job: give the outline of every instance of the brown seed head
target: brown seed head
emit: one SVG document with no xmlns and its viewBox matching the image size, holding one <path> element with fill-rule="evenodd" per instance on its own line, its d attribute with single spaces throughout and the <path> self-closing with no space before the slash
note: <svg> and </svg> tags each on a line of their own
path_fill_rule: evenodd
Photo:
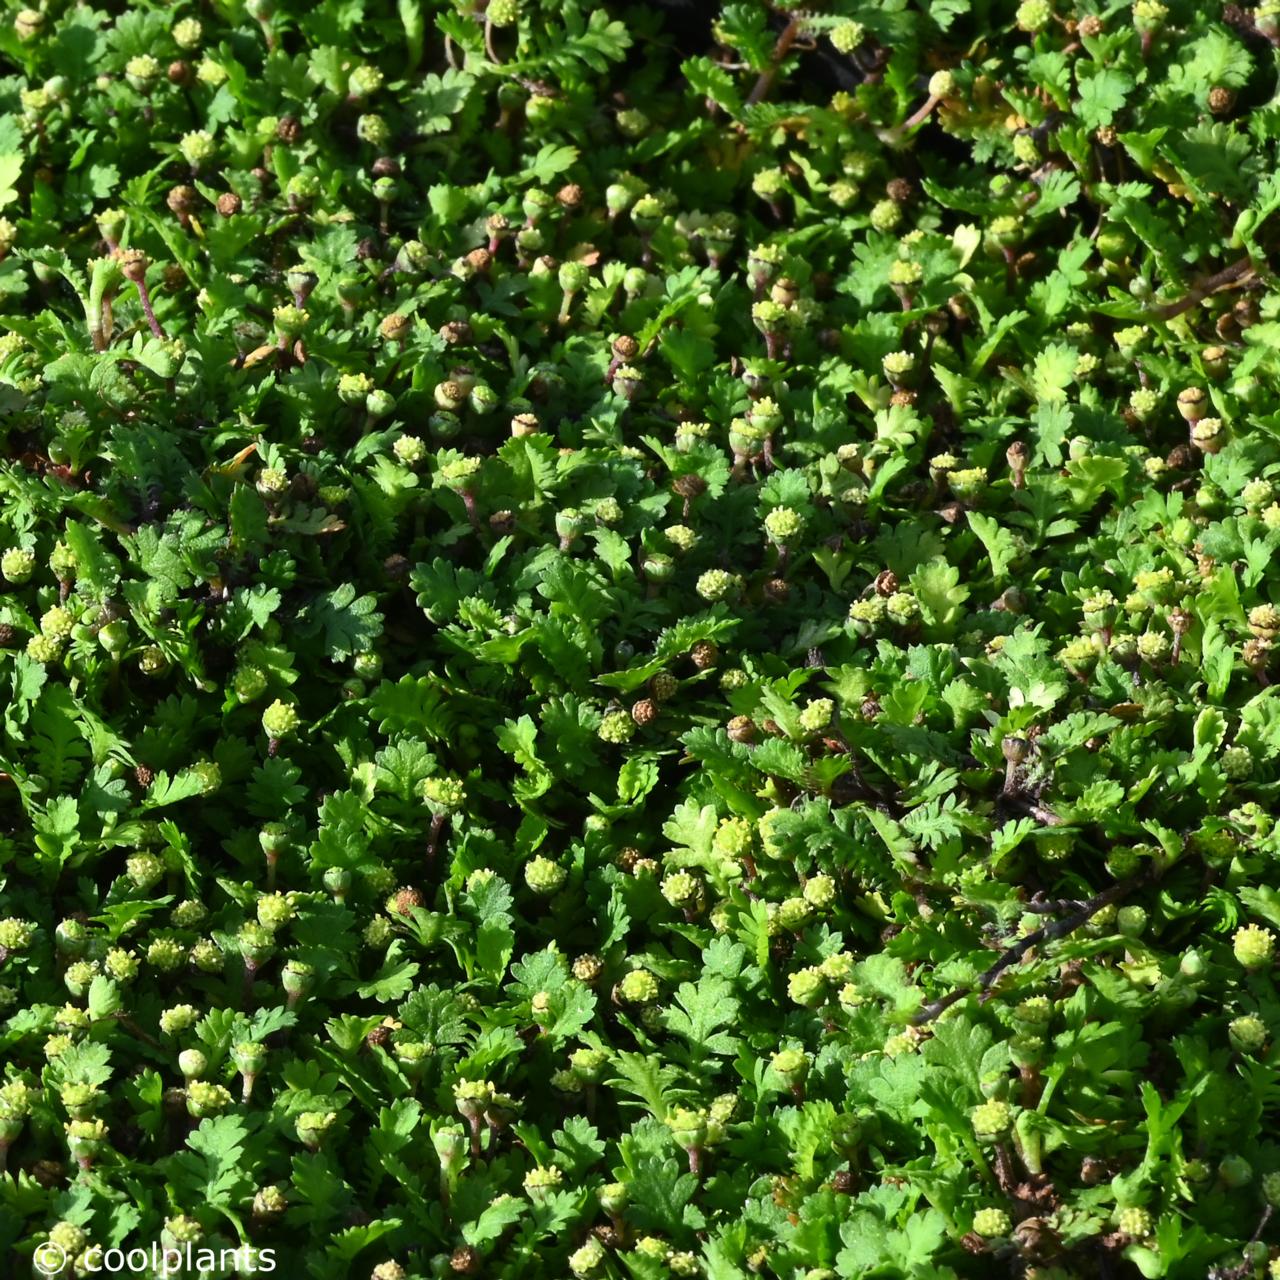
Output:
<svg viewBox="0 0 1280 1280">
<path fill-rule="evenodd" d="M 643 698 L 638 700 L 632 705 L 630 713 L 636 724 L 642 727 L 652 723 L 658 715 L 658 705 L 652 698 Z"/>
<path fill-rule="evenodd" d="M 122 272 L 127 279 L 134 283 L 142 283 L 145 279 L 146 273 L 149 263 L 146 255 L 143 251 L 136 249 L 129 249 L 121 252 L 120 263 Z"/>
<path fill-rule="evenodd" d="M 690 658 L 694 666 L 699 670 L 707 670 L 714 666 L 718 660 L 719 654 L 716 645 L 709 641 L 701 641 L 694 645 L 690 651 Z"/>
</svg>

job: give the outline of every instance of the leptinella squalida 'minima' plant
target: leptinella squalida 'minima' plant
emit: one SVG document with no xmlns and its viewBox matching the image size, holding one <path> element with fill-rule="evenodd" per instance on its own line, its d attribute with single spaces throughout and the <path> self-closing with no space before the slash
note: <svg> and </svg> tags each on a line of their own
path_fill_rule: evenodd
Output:
<svg viewBox="0 0 1280 1280">
<path fill-rule="evenodd" d="M 1280 590 L 1277 6 L 1056 0 L 584 5 L 575 0 L 222 0 L 203 6 L 48 4 L 8 10 L 0 34 L 0 1120 L 0 1252 L 18 1274 L 90 1275 L 110 1248 L 272 1249 L 279 1273 L 323 1280 L 477 1276 L 540 1280 L 1246 1277 L 1280 1274 L 1276 957 Z"/>
</svg>

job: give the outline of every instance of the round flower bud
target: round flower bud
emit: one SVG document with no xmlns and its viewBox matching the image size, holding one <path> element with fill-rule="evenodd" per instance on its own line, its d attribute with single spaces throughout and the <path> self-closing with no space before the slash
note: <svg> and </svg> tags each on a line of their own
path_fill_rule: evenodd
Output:
<svg viewBox="0 0 1280 1280">
<path fill-rule="evenodd" d="M 566 870 L 549 858 L 539 855 L 529 860 L 525 867 L 525 880 L 529 887 L 536 893 L 543 896 L 549 896 L 559 891 L 567 876 Z"/>
<path fill-rule="evenodd" d="M 119 982 L 129 982 L 135 979 L 140 967 L 140 962 L 136 956 L 122 948 L 112 948 L 107 952 L 103 963 L 106 974 Z"/>
<path fill-rule="evenodd" d="M 615 744 L 620 744 L 629 741 L 635 733 L 636 725 L 628 711 L 617 711 L 604 715 L 596 733 L 603 741 Z"/>
<path fill-rule="evenodd" d="M 295 340 L 301 336 L 310 320 L 310 314 L 304 309 L 292 304 L 288 304 L 273 309 L 273 322 L 278 336 L 288 340 Z"/>
<path fill-rule="evenodd" d="M 998 1208 L 982 1208 L 975 1213 L 973 1221 L 973 1229 L 976 1234 L 985 1238 L 1003 1237 L 1009 1235 L 1012 1228 L 1012 1223 L 1008 1212 Z"/>
<path fill-rule="evenodd" d="M 310 1149 L 317 1150 L 327 1134 L 337 1121 L 337 1113 L 331 1112 L 306 1111 L 299 1114 L 295 1121 L 295 1131 L 300 1141 Z"/>
<path fill-rule="evenodd" d="M 1052 18 L 1052 11 L 1049 0 L 1023 0 L 1016 10 L 1015 23 L 1020 30 L 1027 33 L 1036 33 L 1047 27 Z"/>
<path fill-rule="evenodd" d="M 208 1060 L 205 1054 L 197 1049 L 188 1049 L 181 1052 L 178 1056 L 178 1068 L 186 1080 L 201 1079 L 207 1074 L 208 1066 Z"/>
<path fill-rule="evenodd" d="M 824 1000 L 827 990 L 827 979 L 819 966 L 799 969 L 788 977 L 788 995 L 793 1002 L 807 1008 L 815 1007 Z"/>
<path fill-rule="evenodd" d="M 589 269 L 583 262 L 569 261 L 561 264 L 558 270 L 558 282 L 561 289 L 567 293 L 576 293 L 586 286 L 590 277 Z"/>
<path fill-rule="evenodd" d="M 262 727 L 268 737 L 275 740 L 283 739 L 295 734 L 301 723 L 300 716 L 292 706 L 277 699 L 262 713 Z"/>
<path fill-rule="evenodd" d="M 1241 491 L 1240 498 L 1246 510 L 1256 514 L 1272 503 L 1275 496 L 1274 486 L 1266 479 L 1258 478 L 1248 482 Z"/>
<path fill-rule="evenodd" d="M 27 548 L 14 548 L 7 549 L 0 558 L 0 573 L 7 581 L 16 586 L 25 584 L 31 577 L 37 562 L 35 554 Z"/>
<path fill-rule="evenodd" d="M 71 613 L 67 610 L 59 606 L 54 606 L 45 612 L 40 619 L 40 626 L 41 634 L 48 640 L 58 643 L 66 640 L 71 634 L 75 621 Z"/>
<path fill-rule="evenodd" d="M 229 74 L 223 65 L 211 58 L 205 57 L 196 68 L 196 77 L 199 82 L 215 89 L 224 84 L 228 78 Z"/>
<path fill-rule="evenodd" d="M 1133 938 L 1139 937 L 1145 930 L 1148 918 L 1146 910 L 1142 906 L 1132 905 L 1118 908 L 1116 916 L 1116 925 L 1117 931 L 1121 936 Z"/>
<path fill-rule="evenodd" d="M 1228 1035 L 1232 1047 L 1242 1053 L 1256 1053 L 1265 1045 L 1267 1037 L 1267 1027 L 1260 1017 L 1251 1014 L 1240 1016 L 1232 1020 L 1228 1027 Z"/>
<path fill-rule="evenodd" d="M 668 1113 L 665 1121 L 677 1143 L 686 1150 L 699 1148 L 704 1145 L 707 1134 L 707 1114 L 700 1110 L 678 1107 Z"/>
<path fill-rule="evenodd" d="M 617 985 L 616 994 L 623 1003 L 634 1005 L 648 1005 L 657 1000 L 659 995 L 659 985 L 655 976 L 646 969 L 638 968 L 626 973 Z"/>
<path fill-rule="evenodd" d="M 874 230 L 881 233 L 889 233 L 895 230 L 902 220 L 902 206 L 888 197 L 874 203 L 869 216 L 871 225 Z"/>
<path fill-rule="evenodd" d="M 695 589 L 701 598 L 710 602 L 722 600 L 734 593 L 740 588 L 741 580 L 738 575 L 719 569 L 711 569 L 701 574 L 697 581 Z"/>
<path fill-rule="evenodd" d="M 596 1237 L 590 1236 L 585 1243 L 571 1254 L 568 1259 L 570 1271 L 581 1280 L 585 1280 L 598 1274 L 605 1260 L 605 1249 Z"/>
<path fill-rule="evenodd" d="M 1246 970 L 1253 971 L 1263 968 L 1270 964 L 1273 956 L 1275 941 L 1274 934 L 1266 928 L 1256 925 L 1246 925 L 1236 931 L 1233 937 L 1233 949 L 1236 959 Z"/>
<path fill-rule="evenodd" d="M 368 65 L 359 65 L 348 76 L 348 94 L 353 101 L 359 101 L 376 93 L 382 86 L 384 78 L 382 73 L 378 68 Z"/>
<path fill-rule="evenodd" d="M 953 73 L 948 70 L 940 70 L 932 75 L 928 83 L 928 93 L 935 98 L 944 98 L 952 96 L 956 90 L 956 82 Z"/>
<path fill-rule="evenodd" d="M 161 972 L 171 972 L 179 967 L 187 956 L 181 944 L 174 938 L 163 936 L 152 940 L 147 949 L 147 963 Z"/>
<path fill-rule="evenodd" d="M 187 1112 L 196 1120 L 220 1114 L 233 1104 L 231 1092 L 222 1085 L 199 1080 L 190 1082 L 187 1091 Z"/>
<path fill-rule="evenodd" d="M 834 713 L 834 702 L 827 698 L 811 699 L 800 713 L 799 721 L 800 727 L 805 733 L 816 733 L 826 730 L 831 724 Z"/>
<path fill-rule="evenodd" d="M 1219 759 L 1225 776 L 1233 781 L 1242 781 L 1248 779 L 1253 771 L 1253 754 L 1248 748 L 1240 746 L 1232 746 L 1224 749 Z"/>
<path fill-rule="evenodd" d="M 190 17 L 179 20 L 175 23 L 171 31 L 172 38 L 177 46 L 184 51 L 190 51 L 199 46 L 203 36 L 203 30 L 201 22 L 197 18 Z"/>
<path fill-rule="evenodd" d="M 809 904 L 818 909 L 823 909 L 829 906 L 834 902 L 836 895 L 836 882 L 830 875 L 820 874 L 809 878 L 804 885 L 803 894 L 804 898 Z"/>
<path fill-rule="evenodd" d="M 289 896 L 283 893 L 271 893 L 262 895 L 258 900 L 256 910 L 259 923 L 270 930 L 277 930 L 294 917 L 294 908 Z"/>
<path fill-rule="evenodd" d="M 23 7 L 14 17 L 13 26 L 15 33 L 20 41 L 27 43 L 37 38 L 43 30 L 46 19 L 44 14 L 38 10 Z M 79 1250 L 68 1250 L 70 1254 Z"/>
<path fill-rule="evenodd" d="M 65 1258 L 74 1258 L 84 1250 L 89 1241 L 89 1236 L 82 1227 L 66 1221 L 58 1221 L 48 1232 L 48 1242 L 59 1250 Z"/>
<path fill-rule="evenodd" d="M 786 506 L 779 506 L 770 511 L 764 519 L 764 528 L 769 540 L 779 546 L 784 546 L 793 541 L 800 534 L 804 527 L 804 517 L 798 512 Z"/>
<path fill-rule="evenodd" d="M 681 908 L 686 908 L 695 904 L 699 895 L 700 885 L 696 877 L 685 871 L 678 871 L 665 877 L 661 884 L 662 895 L 671 905 Z"/>
<path fill-rule="evenodd" d="M 810 1063 L 808 1055 L 799 1049 L 787 1048 L 773 1054 L 769 1064 L 788 1087 L 795 1087 L 803 1084 L 808 1074 Z"/>
<path fill-rule="evenodd" d="M 196 130 L 185 134 L 179 139 L 178 148 L 183 158 L 193 171 L 197 171 L 211 160 L 216 152 L 216 144 L 211 133 L 204 130 Z"/>
<path fill-rule="evenodd" d="M 524 1177 L 523 1186 L 530 1198 L 536 1203 L 541 1203 L 562 1186 L 563 1176 L 561 1171 L 556 1165 L 531 1169 Z"/>
<path fill-rule="evenodd" d="M 391 138 L 391 128 L 384 117 L 375 113 L 364 113 L 359 116 L 356 123 L 356 134 L 360 140 L 376 148 L 385 148 Z"/>
<path fill-rule="evenodd" d="M 993 1139 L 1007 1132 L 1011 1126 L 1013 1119 L 1012 1110 L 1008 1104 L 1002 1101 L 992 1099 L 974 1108 L 970 1114 L 971 1124 L 975 1135 L 981 1138 Z"/>
</svg>

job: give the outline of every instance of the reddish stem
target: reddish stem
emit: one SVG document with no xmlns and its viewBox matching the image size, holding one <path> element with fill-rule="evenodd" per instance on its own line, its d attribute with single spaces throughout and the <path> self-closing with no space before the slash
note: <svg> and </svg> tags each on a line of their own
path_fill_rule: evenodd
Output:
<svg viewBox="0 0 1280 1280">
<path fill-rule="evenodd" d="M 141 304 L 151 330 L 154 336 L 164 341 L 165 335 L 155 316 L 145 281 L 137 280 L 136 286 Z"/>
</svg>

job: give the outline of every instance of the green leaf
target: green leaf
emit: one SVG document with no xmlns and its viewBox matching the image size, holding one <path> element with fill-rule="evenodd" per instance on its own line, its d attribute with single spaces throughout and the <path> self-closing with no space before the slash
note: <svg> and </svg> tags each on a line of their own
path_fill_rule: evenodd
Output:
<svg viewBox="0 0 1280 1280">
<path fill-rule="evenodd" d="M 20 153 L 6 152 L 0 155 L 0 209 L 10 204 L 19 197 L 16 186 L 22 171 L 23 157 Z"/>
<path fill-rule="evenodd" d="M 547 143 L 542 146 L 522 176 L 525 181 L 531 180 L 543 185 L 548 184 L 560 174 L 571 168 L 578 160 L 580 153 L 576 147 L 566 144 Z"/>
<path fill-rule="evenodd" d="M 742 108 L 741 96 L 731 75 L 705 55 L 686 59 L 681 65 L 681 70 L 693 91 L 716 104 L 732 116 L 740 115 Z M 953 0 L 953 2 L 967 3 L 967 0 Z"/>
<path fill-rule="evenodd" d="M 720 1029 L 735 1020 L 739 1007 L 732 984 L 722 976 L 715 974 L 704 974 L 697 984 L 682 983 L 675 993 L 673 1005 L 666 1010 L 662 1020 L 667 1029 L 682 1037 L 704 1053 L 727 1055 L 734 1053 L 738 1044 L 737 1037 Z"/>
<path fill-rule="evenodd" d="M 1134 86 L 1134 80 L 1125 73 L 1113 68 L 1104 68 L 1093 62 L 1078 60 L 1076 66 L 1079 100 L 1078 108 L 1081 120 L 1088 128 L 1093 129 L 1112 124 L 1116 115 L 1125 105 L 1128 93 Z"/>
<path fill-rule="evenodd" d="M 303 610 L 298 622 L 298 633 L 305 637 L 320 637 L 326 656 L 336 661 L 373 649 L 373 643 L 382 633 L 383 619 L 376 607 L 376 599 L 371 593 L 357 598 L 355 586 L 348 583 L 324 594 Z"/>
<path fill-rule="evenodd" d="M 995 586 L 1001 586 L 1008 581 L 1008 569 L 1019 553 L 1016 539 L 1013 533 L 999 524 L 996 518 L 971 510 L 966 514 L 969 524 L 984 546 L 991 566 Z"/>
</svg>

